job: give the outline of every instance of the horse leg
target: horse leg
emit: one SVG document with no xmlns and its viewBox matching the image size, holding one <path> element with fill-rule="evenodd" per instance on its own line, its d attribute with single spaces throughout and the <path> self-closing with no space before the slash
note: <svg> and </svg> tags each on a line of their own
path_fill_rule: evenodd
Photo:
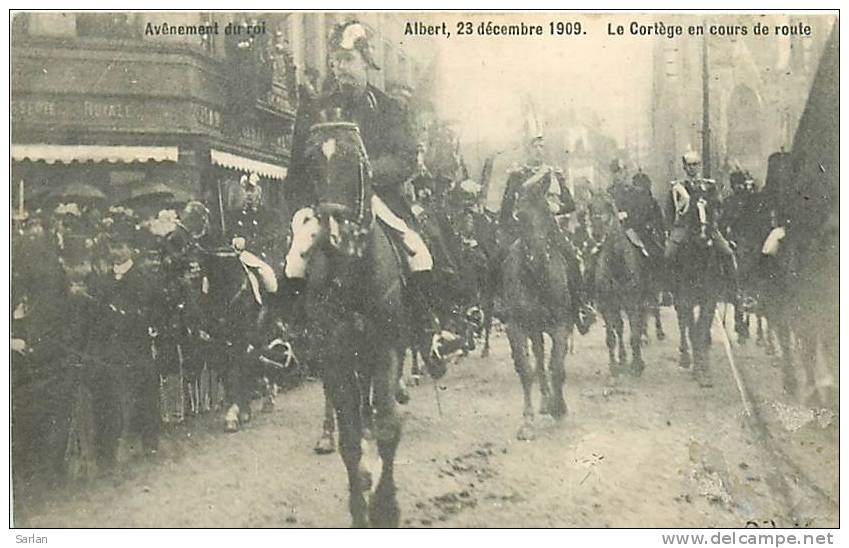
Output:
<svg viewBox="0 0 849 548">
<path fill-rule="evenodd" d="M 325 383 L 323 387 L 324 401 L 324 417 L 322 434 L 314 448 L 315 453 L 320 454 L 329 454 L 334 452 L 336 447 L 335 438 L 335 430 L 336 422 L 334 408 L 330 397 L 328 393 L 327 385 Z"/>
<path fill-rule="evenodd" d="M 361 467 L 362 453 L 362 427 L 360 411 L 361 397 L 359 384 L 353 373 L 344 374 L 340 371 L 325 372 L 325 381 L 328 393 L 335 409 L 339 431 L 339 450 L 348 474 L 349 492 L 349 508 L 352 518 L 352 527 L 368 527 L 367 505 L 364 495 L 365 485 L 364 472 Z M 345 366 L 341 363 L 334 363 L 334 370 Z"/>
<path fill-rule="evenodd" d="M 775 339 L 775 334 L 776 328 L 772 324 L 777 322 L 768 320 L 766 329 L 765 330 L 766 339 L 765 342 L 765 353 L 769 356 L 773 356 L 776 354 Z"/>
<path fill-rule="evenodd" d="M 637 377 L 641 376 L 645 366 L 642 356 L 642 337 L 639 335 L 646 330 L 645 324 L 646 314 L 645 308 L 639 303 L 635 303 L 627 312 L 630 335 L 630 344 L 632 353 L 631 374 Z"/>
<path fill-rule="evenodd" d="M 398 353 L 392 349 L 378 354 L 373 365 L 376 369 L 373 378 L 374 400 L 377 413 L 375 428 L 378 450 L 382 463 L 381 476 L 369 505 L 369 516 L 373 527 L 392 528 L 398 527 L 400 519 L 400 511 L 397 503 L 394 476 L 394 459 L 401 435 L 401 421 L 397 414 L 395 396 L 393 389 L 400 361 Z"/>
<path fill-rule="evenodd" d="M 604 319 L 605 326 L 606 344 L 608 349 L 609 363 L 609 371 L 611 376 L 614 377 L 618 376 L 619 372 L 619 365 L 616 359 L 615 353 L 616 343 L 616 333 L 614 329 L 612 321 L 609 317 L 609 313 L 605 311 L 602 315 Z"/>
<path fill-rule="evenodd" d="M 522 385 L 524 399 L 523 412 L 523 424 L 516 435 L 519 440 L 525 441 L 533 440 L 535 436 L 533 426 L 534 414 L 532 404 L 532 394 L 533 376 L 528 363 L 528 352 L 527 337 L 523 330 L 511 321 L 507 326 L 507 333 L 515 369 Z"/>
<path fill-rule="evenodd" d="M 654 320 L 656 332 L 656 337 L 659 342 L 665 340 L 666 336 L 662 325 L 660 308 L 659 304 L 655 303 L 652 307 L 652 311 L 654 316 Z"/>
<path fill-rule="evenodd" d="M 564 325 L 559 325 L 551 332 L 552 344 L 550 363 L 552 390 L 553 393 L 551 415 L 558 419 L 565 417 L 568 413 L 568 410 L 563 393 L 565 382 L 565 359 L 568 343 L 568 338 L 571 330 Z"/>
<path fill-rule="evenodd" d="M 748 314 L 742 310 L 738 303 L 738 305 L 734 307 L 734 321 L 735 331 L 738 336 L 738 343 L 745 344 L 745 343 L 749 336 L 748 329 Z"/>
<path fill-rule="evenodd" d="M 543 334 L 541 331 L 532 334 L 530 338 L 531 342 L 531 350 L 535 360 L 535 371 L 541 394 L 541 399 L 539 415 L 551 415 L 551 391 L 545 366 L 544 341 Z"/>
<path fill-rule="evenodd" d="M 620 369 L 623 368 L 628 361 L 627 353 L 625 348 L 624 327 L 625 322 L 621 310 L 617 310 L 616 315 L 614 318 L 614 328 L 616 332 L 617 341 L 618 361 Z M 640 334 L 638 332 L 637 336 L 639 341 Z"/>
<path fill-rule="evenodd" d="M 492 324 L 492 317 L 494 305 L 494 296 L 487 295 L 484 300 L 483 306 L 484 342 L 481 354 L 482 359 L 488 357 L 490 352 L 490 335 Z"/>
<path fill-rule="evenodd" d="M 397 360 L 397 368 L 396 383 L 395 396 L 396 400 L 399 404 L 406 405 L 410 400 L 410 395 L 406 383 L 404 373 L 404 351 L 403 348 L 400 352 L 400 359 Z"/>
<path fill-rule="evenodd" d="M 224 396 L 227 403 L 227 409 L 225 415 L 225 430 L 228 432 L 235 432 L 239 431 L 242 422 L 243 410 L 242 384 L 240 376 L 240 364 L 238 358 L 232 348 L 225 348 L 222 356 L 225 361 L 224 370 Z"/>
<path fill-rule="evenodd" d="M 415 343 L 410 346 L 411 364 L 411 376 L 414 384 L 418 384 L 420 380 L 421 376 L 421 369 L 419 363 L 419 355 L 418 348 Z"/>
<path fill-rule="evenodd" d="M 693 326 L 691 337 L 694 359 L 694 375 L 696 380 L 701 387 L 706 388 L 713 386 L 710 370 L 710 343 L 711 327 L 716 307 L 716 301 L 702 301 L 699 306 L 699 314 L 697 319 Z"/>
<path fill-rule="evenodd" d="M 757 331 L 756 336 L 756 346 L 765 346 L 764 327 L 764 316 L 761 314 L 756 314 L 756 327 Z"/>
<path fill-rule="evenodd" d="M 779 344 L 782 354 L 781 358 L 783 381 L 783 390 L 793 397 L 798 393 L 798 385 L 793 364 L 793 354 L 791 336 L 788 323 L 783 316 L 780 320 L 775 322 L 775 329 Z M 811 370 L 813 366 L 812 362 L 808 362 L 805 367 Z M 807 375 L 812 378 L 812 372 Z"/>
<path fill-rule="evenodd" d="M 675 307 L 679 330 L 679 367 L 686 369 L 690 368 L 692 361 L 690 351 L 690 339 L 691 327 L 693 323 L 693 309 L 690 305 L 680 304 L 676 303 Z"/>
</svg>

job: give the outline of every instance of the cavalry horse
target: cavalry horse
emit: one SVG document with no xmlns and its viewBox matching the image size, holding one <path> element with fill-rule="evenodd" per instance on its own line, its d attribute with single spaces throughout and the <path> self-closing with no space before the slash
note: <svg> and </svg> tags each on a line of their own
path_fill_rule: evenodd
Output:
<svg viewBox="0 0 849 548">
<path fill-rule="evenodd" d="M 540 386 L 541 398 L 540 414 L 560 419 L 568 413 L 563 393 L 565 381 L 565 358 L 569 338 L 574 322 L 573 305 L 568 287 L 567 267 L 565 259 L 552 243 L 551 232 L 557 230 L 540 188 L 531 188 L 521 204 L 519 211 L 519 238 L 509 246 L 503 265 L 503 296 L 507 312 L 507 333 L 515 368 L 520 379 L 524 394 L 523 423 L 517 434 L 518 440 L 531 440 L 535 438 L 532 393 L 535 374 Z M 552 343 L 549 366 L 551 378 L 550 382 L 545 368 L 544 333 L 550 336 Z M 535 372 L 529 363 L 528 340 L 536 362 Z"/>
<path fill-rule="evenodd" d="M 306 307 L 307 321 L 313 341 L 311 356 L 320 370 L 326 394 L 335 411 L 339 432 L 339 450 L 348 473 L 349 505 L 353 526 L 396 527 L 400 518 L 394 476 L 395 453 L 401 439 L 401 422 L 396 409 L 395 393 L 408 317 L 403 290 L 403 273 L 398 249 L 389 238 L 391 229 L 373 215 L 370 165 L 357 126 L 346 122 L 317 123 L 311 129 L 306 148 L 307 177 L 315 192 L 314 215 L 319 225 L 307 268 Z M 371 487 L 371 476 L 362 463 L 364 430 L 374 432 L 382 465 L 381 475 L 370 501 L 366 502 L 365 494 Z"/>
<path fill-rule="evenodd" d="M 592 283 L 595 301 L 605 323 L 606 343 L 608 348 L 610 373 L 614 378 L 624 371 L 639 377 L 645 367 L 641 345 L 647 311 L 647 304 L 655 294 L 649 279 L 647 259 L 629 240 L 617 215 L 617 209 L 611 200 L 598 197 L 594 203 L 593 214 L 597 220 L 594 224 L 598 230 L 596 236 L 601 238 L 595 258 Z M 632 359 L 629 367 L 627 364 L 627 354 L 625 349 L 623 312 L 628 318 Z"/>
<path fill-rule="evenodd" d="M 708 372 L 710 364 L 710 331 L 718 301 L 726 289 L 728 276 L 723 269 L 723 258 L 708 235 L 706 222 L 702 219 L 708 217 L 702 212 L 699 218 L 703 229 L 697 233 L 691 233 L 688 239 L 679 245 L 677 253 L 670 262 L 672 290 L 679 330 L 679 366 L 684 369 L 688 369 L 692 366 L 695 379 L 703 387 L 710 387 L 712 383 Z M 708 206 L 699 205 L 700 210 Z"/>
<path fill-rule="evenodd" d="M 254 394 L 259 393 L 263 399 L 263 409 L 267 411 L 273 408 L 273 390 L 271 380 L 293 366 L 292 348 L 280 325 L 275 321 L 268 302 L 277 288 L 276 278 L 268 265 L 250 252 L 226 247 L 203 251 L 204 269 L 207 279 L 207 291 L 202 297 L 210 335 L 201 337 L 207 341 L 205 347 L 206 361 L 215 367 L 223 381 L 226 405 L 225 428 L 231 432 L 238 431 L 241 425 L 251 420 L 251 404 Z"/>
</svg>

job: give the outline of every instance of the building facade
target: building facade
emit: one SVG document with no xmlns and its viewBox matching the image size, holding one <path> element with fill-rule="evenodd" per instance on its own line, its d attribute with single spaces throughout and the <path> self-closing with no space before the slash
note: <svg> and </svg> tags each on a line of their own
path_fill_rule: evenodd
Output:
<svg viewBox="0 0 849 548">
<path fill-rule="evenodd" d="M 11 104 L 13 203 L 19 203 L 22 188 L 25 204 L 64 184 L 83 183 L 98 187 L 113 204 L 127 198 L 141 185 L 161 183 L 214 205 L 225 188 L 251 172 L 259 175 L 269 206 L 281 199 L 280 186 L 286 178 L 299 82 L 314 80 L 316 84 L 328 74 L 327 37 L 332 27 L 350 14 L 296 13 L 17 13 L 12 22 L 11 72 Z M 375 84 L 384 89 L 413 86 L 413 58 L 398 40 L 401 26 L 387 23 L 392 15 L 368 14 L 362 18 L 377 35 L 377 60 L 384 68 L 374 74 Z"/>
<path fill-rule="evenodd" d="M 773 152 L 791 149 L 794 134 L 808 95 L 816 66 L 834 20 L 832 16 L 790 16 L 719 15 L 703 19 L 705 27 L 730 29 L 746 26 L 749 31 L 745 36 L 709 36 L 704 39 L 657 39 L 654 44 L 651 113 L 652 170 L 663 182 L 681 177 L 680 156 L 687 149 L 703 151 L 703 74 L 707 73 L 711 177 L 724 182 L 729 172 L 738 167 L 749 171 L 761 185 L 766 173 L 766 158 Z M 775 26 L 798 26 L 799 22 L 810 27 L 810 35 L 774 36 Z M 755 35 L 752 31 L 757 24 L 768 25 L 772 31 L 770 36 Z"/>
</svg>

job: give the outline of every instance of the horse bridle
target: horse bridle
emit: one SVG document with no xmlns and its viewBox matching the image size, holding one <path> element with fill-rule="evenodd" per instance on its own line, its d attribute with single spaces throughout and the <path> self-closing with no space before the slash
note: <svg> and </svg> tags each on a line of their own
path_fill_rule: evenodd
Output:
<svg viewBox="0 0 849 548">
<path fill-rule="evenodd" d="M 360 135 L 359 127 L 356 123 L 348 122 L 321 122 L 311 126 L 310 131 L 311 133 L 317 130 L 332 128 L 344 128 L 353 131 L 357 137 L 356 141 L 358 146 L 360 159 L 359 159 L 357 187 L 357 196 L 355 208 L 356 213 L 355 222 L 360 228 L 367 228 L 371 223 L 372 219 L 368 219 L 368 224 L 363 225 L 366 220 L 366 177 L 371 178 L 371 164 L 364 144 Z"/>
</svg>

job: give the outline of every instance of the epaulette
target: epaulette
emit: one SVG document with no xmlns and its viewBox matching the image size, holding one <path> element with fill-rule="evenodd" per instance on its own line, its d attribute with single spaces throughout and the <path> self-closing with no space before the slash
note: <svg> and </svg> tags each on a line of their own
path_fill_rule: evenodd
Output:
<svg viewBox="0 0 849 548">
<path fill-rule="evenodd" d="M 558 167 L 554 167 L 553 169 L 554 173 L 561 174 L 561 176 L 564 172 L 562 168 Z"/>
</svg>

